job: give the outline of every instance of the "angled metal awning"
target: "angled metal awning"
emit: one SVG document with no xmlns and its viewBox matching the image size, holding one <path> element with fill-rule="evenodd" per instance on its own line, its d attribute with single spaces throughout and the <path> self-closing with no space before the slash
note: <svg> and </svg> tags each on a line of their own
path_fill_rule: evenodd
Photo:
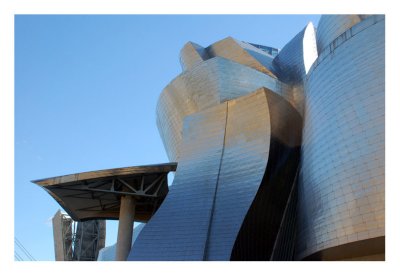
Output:
<svg viewBox="0 0 400 276">
<path fill-rule="evenodd" d="M 40 186 L 48 192 L 64 209 L 71 217 L 74 221 L 82 221 L 92 219 L 119 219 L 120 203 L 121 196 L 126 195 L 130 195 L 134 197 L 136 202 L 135 221 L 147 222 L 162 203 L 168 192 L 168 183 L 167 174 L 172 171 L 176 171 L 177 163 L 166 163 L 160 164 L 120 168 L 86 172 L 37 180 L 31 181 Z"/>
</svg>

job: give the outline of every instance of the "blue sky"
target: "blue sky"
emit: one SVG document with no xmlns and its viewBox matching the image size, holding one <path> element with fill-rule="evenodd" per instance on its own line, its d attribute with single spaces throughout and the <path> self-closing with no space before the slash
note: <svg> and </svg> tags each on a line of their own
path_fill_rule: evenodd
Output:
<svg viewBox="0 0 400 276">
<path fill-rule="evenodd" d="M 274 47 L 281 48 L 310 21 L 317 25 L 320 15 L 133 15 L 127 16 L 73 15 L 16 15 L 15 20 L 15 235 L 37 260 L 54 260 L 53 236 L 51 218 L 60 207 L 52 197 L 30 181 L 37 179 L 92 170 L 168 162 L 155 122 L 155 109 L 158 97 L 163 88 L 181 72 L 179 61 L 179 51 L 188 40 L 205 46 L 229 36 L 245 41 Z M 116 242 L 116 222 L 107 222 L 106 246 Z"/>
</svg>

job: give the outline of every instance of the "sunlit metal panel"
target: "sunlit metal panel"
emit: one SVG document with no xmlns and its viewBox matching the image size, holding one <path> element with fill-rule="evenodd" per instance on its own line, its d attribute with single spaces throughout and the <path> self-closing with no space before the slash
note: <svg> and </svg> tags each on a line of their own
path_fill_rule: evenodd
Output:
<svg viewBox="0 0 400 276">
<path fill-rule="evenodd" d="M 179 150 L 182 139 L 182 125 L 184 117 L 205 108 L 213 106 L 225 101 L 245 95 L 261 87 L 265 87 L 283 97 L 297 109 L 302 110 L 295 91 L 289 86 L 276 79 L 251 68 L 220 57 L 216 57 L 203 62 L 189 70 L 184 72 L 172 81 L 163 91 L 160 96 L 157 106 L 157 125 L 169 158 L 172 161 L 179 161 Z"/>
<path fill-rule="evenodd" d="M 384 16 L 371 16 L 345 32 L 350 35 L 339 37 L 340 43 L 334 40 L 324 51 L 311 69 L 306 85 L 306 105 L 302 152 L 302 167 L 299 194 L 299 214 L 297 259 L 309 257 L 314 254 L 314 258 L 325 259 L 345 258 L 347 253 L 363 255 L 384 253 L 384 242 L 375 247 L 376 238 L 384 237 L 385 233 L 385 175 L 385 81 L 385 64 L 384 60 L 385 38 L 385 25 Z M 347 245 L 340 250 L 340 254 L 329 253 L 331 248 Z M 371 246 L 361 247 L 369 242 Z M 334 21 L 343 18 L 340 16 Z"/>
</svg>

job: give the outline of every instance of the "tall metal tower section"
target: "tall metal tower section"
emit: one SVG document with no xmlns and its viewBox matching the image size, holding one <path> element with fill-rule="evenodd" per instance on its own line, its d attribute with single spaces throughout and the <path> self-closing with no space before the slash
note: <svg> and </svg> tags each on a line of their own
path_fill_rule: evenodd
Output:
<svg viewBox="0 0 400 276">
<path fill-rule="evenodd" d="M 55 251 L 55 257 L 56 261 L 96 261 L 100 249 L 104 248 L 105 244 L 105 237 L 106 225 L 105 220 L 92 220 L 81 222 L 76 222 L 68 215 L 58 210 L 52 219 Z"/>
</svg>

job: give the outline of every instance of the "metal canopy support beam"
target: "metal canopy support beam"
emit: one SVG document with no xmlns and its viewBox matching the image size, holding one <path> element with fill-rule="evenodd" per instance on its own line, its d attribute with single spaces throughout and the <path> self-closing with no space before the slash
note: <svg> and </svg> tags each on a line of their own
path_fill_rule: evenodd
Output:
<svg viewBox="0 0 400 276">
<path fill-rule="evenodd" d="M 90 185 L 85 182 L 87 181 L 77 181 L 77 183 L 65 185 L 55 185 L 48 189 L 53 190 L 57 189 L 60 190 L 65 190 L 83 192 L 83 193 L 72 194 L 70 195 L 64 195 L 64 197 L 74 197 L 82 195 L 87 195 L 93 192 L 105 194 L 126 195 L 138 196 L 151 197 L 157 197 L 160 195 L 158 193 L 161 187 L 165 182 L 167 178 L 167 173 L 160 173 L 155 180 L 149 183 L 144 184 L 144 175 L 140 177 L 140 189 L 136 189 L 129 184 L 125 180 L 120 177 L 115 177 L 111 179 L 111 181 L 96 183 Z M 118 181 L 123 186 L 117 189 L 116 186 Z M 150 191 L 152 187 L 155 191 Z M 99 186 L 103 186 L 103 188 L 98 188 Z M 98 195 L 95 197 L 99 197 Z"/>
<path fill-rule="evenodd" d="M 116 253 L 115 261 L 126 261 L 128 255 L 131 249 L 132 243 L 133 226 L 135 211 L 135 200 L 133 196 L 127 195 L 121 196 L 121 201 L 119 219 L 118 236 L 117 240 Z"/>
</svg>

